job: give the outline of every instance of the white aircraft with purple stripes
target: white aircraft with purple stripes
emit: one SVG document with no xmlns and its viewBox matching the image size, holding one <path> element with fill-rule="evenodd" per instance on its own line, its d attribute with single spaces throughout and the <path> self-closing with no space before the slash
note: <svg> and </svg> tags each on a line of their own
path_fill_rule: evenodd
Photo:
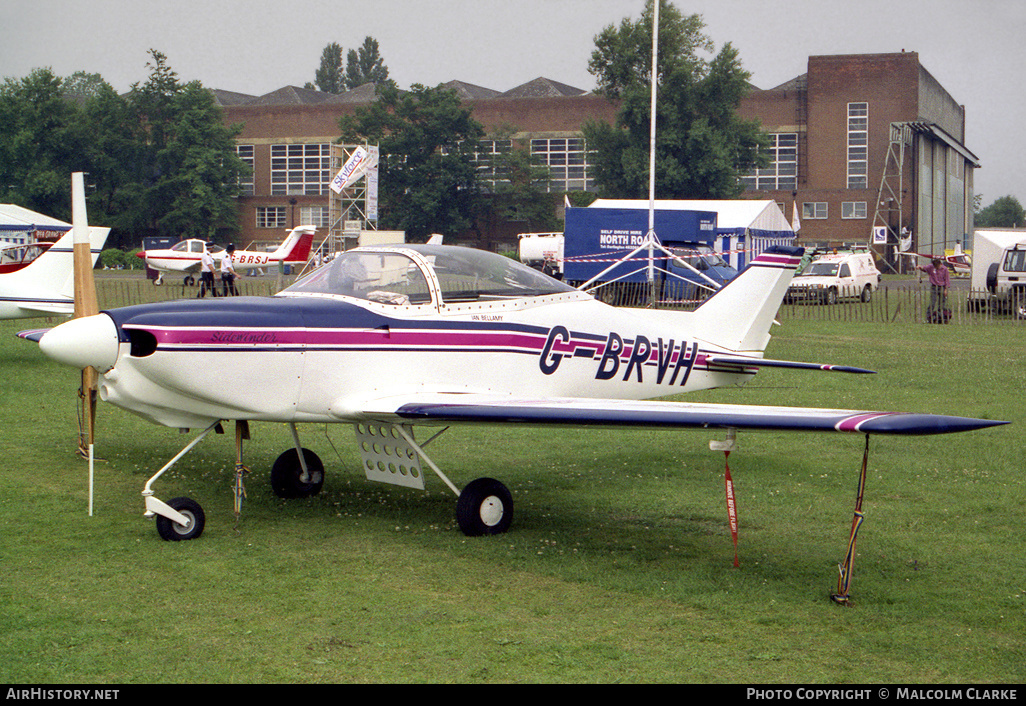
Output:
<svg viewBox="0 0 1026 706">
<path fill-rule="evenodd" d="M 801 248 L 774 246 L 760 255 L 737 278 L 691 312 L 616 308 L 504 256 L 456 246 L 403 244 L 350 249 L 273 297 L 193 299 L 125 307 L 78 318 L 43 333 L 29 334 L 48 357 L 77 368 L 94 367 L 99 373 L 99 399 L 165 426 L 205 430 L 145 485 L 145 505 L 165 540 L 198 538 L 205 522 L 202 508 L 192 499 L 157 500 L 150 486 L 182 455 L 224 420 L 236 421 L 239 460 L 250 421 L 290 424 L 294 444 L 272 465 L 271 484 L 282 497 L 312 496 L 322 488 L 325 467 L 313 452 L 300 446 L 298 424 L 352 424 L 368 479 L 423 489 L 425 463 L 456 495 L 457 524 L 469 536 L 507 531 L 513 512 L 511 492 L 497 479 L 480 478 L 459 489 L 425 453 L 427 443 L 416 440 L 413 427 L 443 427 L 464 423 L 636 427 L 719 430 L 783 430 L 920 435 L 975 430 L 1005 422 L 928 414 L 676 402 L 653 399 L 683 392 L 743 384 L 765 366 L 864 373 L 865 369 L 764 359 L 775 315 L 802 254 Z"/>
</svg>

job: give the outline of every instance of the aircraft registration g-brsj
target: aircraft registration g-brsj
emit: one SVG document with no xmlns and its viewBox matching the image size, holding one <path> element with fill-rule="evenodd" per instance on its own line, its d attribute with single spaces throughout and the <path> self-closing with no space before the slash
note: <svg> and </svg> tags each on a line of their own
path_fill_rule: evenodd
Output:
<svg viewBox="0 0 1026 706">
<path fill-rule="evenodd" d="M 211 245 L 201 239 L 187 239 L 174 244 L 171 248 L 139 251 L 136 255 L 143 259 L 150 268 L 159 271 L 154 284 L 161 285 L 164 272 L 183 272 L 186 284 L 192 284 L 201 268 L 201 259 L 205 249 L 209 251 L 215 263 L 215 268 L 219 268 L 221 261 L 227 254 L 223 247 Z M 302 225 L 293 229 L 273 252 L 263 252 L 246 250 L 236 251 L 232 257 L 233 268 L 238 272 L 264 268 L 280 263 L 302 265 L 308 261 L 316 228 L 311 225 Z"/>
<path fill-rule="evenodd" d="M 315 453 L 301 447 L 296 425 L 307 422 L 352 424 L 368 479 L 424 488 L 421 459 L 456 493 L 458 526 L 469 535 L 506 532 L 512 518 L 512 495 L 494 479 L 477 479 L 460 491 L 429 458 L 412 427 L 478 423 L 591 426 L 595 425 L 732 430 L 760 429 L 921 435 L 974 430 L 1005 422 L 928 414 L 654 401 L 670 394 L 745 383 L 763 366 L 859 372 L 863 369 L 764 359 L 770 328 L 803 250 L 777 246 L 764 252 L 738 277 L 692 312 L 615 308 L 507 257 L 458 246 L 396 245 L 348 250 L 275 296 L 172 301 L 111 310 L 67 322 L 35 338 L 47 356 L 77 368 L 96 367 L 100 399 L 164 426 L 206 430 L 145 485 L 146 508 L 165 540 L 198 538 L 205 522 L 201 507 L 187 497 L 165 503 L 152 496 L 151 483 L 222 420 L 282 422 L 291 425 L 295 445 L 275 461 L 270 477 L 275 492 L 285 498 L 318 493 L 325 471 Z"/>
</svg>

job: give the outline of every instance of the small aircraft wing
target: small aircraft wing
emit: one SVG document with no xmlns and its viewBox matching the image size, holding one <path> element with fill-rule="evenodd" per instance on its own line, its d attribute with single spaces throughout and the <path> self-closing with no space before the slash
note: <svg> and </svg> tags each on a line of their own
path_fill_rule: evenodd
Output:
<svg viewBox="0 0 1026 706">
<path fill-rule="evenodd" d="M 600 426 L 697 429 L 727 429 L 793 431 L 826 431 L 905 435 L 928 435 L 967 431 L 1005 424 L 1009 422 L 931 414 L 749 405 L 572 398 L 518 398 L 467 393 L 423 393 L 418 395 L 384 398 L 366 404 L 362 413 L 366 418 L 424 424 L 477 423 L 518 423 L 536 426 L 562 425 L 583 427 Z"/>
</svg>

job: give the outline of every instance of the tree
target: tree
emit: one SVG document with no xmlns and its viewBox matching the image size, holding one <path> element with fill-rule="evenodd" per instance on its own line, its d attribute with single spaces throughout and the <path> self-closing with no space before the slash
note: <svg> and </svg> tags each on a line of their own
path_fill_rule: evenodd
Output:
<svg viewBox="0 0 1026 706">
<path fill-rule="evenodd" d="M 346 57 L 346 65 L 343 69 L 343 47 L 337 43 L 328 44 L 322 52 L 320 67 L 315 73 L 315 83 L 306 83 L 305 88 L 314 88 L 326 92 L 338 94 L 368 83 L 379 85 L 388 82 L 388 70 L 380 56 L 378 42 L 368 35 L 359 49 L 350 49 Z"/>
<path fill-rule="evenodd" d="M 377 40 L 367 35 L 358 51 L 351 49 L 347 55 L 347 65 L 345 79 L 345 88 L 350 90 L 368 83 L 380 85 L 388 81 L 388 70 L 379 54 L 379 48 Z"/>
<path fill-rule="evenodd" d="M 737 109 L 748 87 L 749 73 L 743 69 L 736 50 L 728 42 L 710 62 L 698 55 L 700 51 L 713 51 L 712 41 L 703 34 L 704 23 L 699 15 L 686 16 L 666 0 L 661 0 L 660 13 L 657 100 L 656 195 L 665 199 L 733 198 L 742 192 L 739 175 L 766 162 L 758 150 L 769 143 L 756 122 L 740 120 Z M 623 20 L 618 28 L 609 24 L 598 37 L 588 70 L 598 78 L 599 92 L 621 102 L 614 125 L 589 121 L 583 131 L 594 157 L 596 184 L 605 197 L 638 198 L 648 195 L 650 132 L 652 16 L 654 4 L 649 0 L 639 21 Z"/>
<path fill-rule="evenodd" d="M 365 142 L 376 143 L 380 146 L 379 187 L 381 223 L 385 228 L 403 230 L 414 239 L 421 239 L 432 233 L 455 234 L 469 228 L 473 218 L 473 198 L 476 193 L 476 172 L 472 153 L 484 133 L 482 126 L 471 118 L 471 110 L 462 104 L 455 92 L 442 86 L 430 88 L 415 83 L 408 92 L 401 91 L 390 82 L 378 87 L 378 100 L 340 120 L 341 143 Z"/>
<path fill-rule="evenodd" d="M 81 118 L 81 109 L 77 103 L 66 99 L 63 91 L 64 81 L 47 68 L 34 70 L 30 75 L 20 80 L 6 79 L 0 90 L 0 202 L 13 203 L 57 218 L 70 219 L 70 174 L 74 171 L 88 171 L 86 151 L 89 133 Z"/>
<path fill-rule="evenodd" d="M 975 217 L 975 226 L 980 227 L 1021 227 L 1026 226 L 1026 211 L 1020 203 L 1014 196 L 1007 195 L 996 199 L 993 203 L 979 211 Z"/>
<path fill-rule="evenodd" d="M 346 90 L 345 79 L 345 72 L 343 68 L 343 47 L 334 42 L 323 48 L 320 66 L 315 73 L 315 80 L 316 88 L 324 92 L 339 94 Z M 315 87 L 309 83 L 305 86 L 309 88 Z"/>
<path fill-rule="evenodd" d="M 166 129 L 166 142 L 156 154 L 156 163 L 161 176 L 149 190 L 147 201 L 153 205 L 158 229 L 161 233 L 213 240 L 218 229 L 238 230 L 237 208 L 233 197 L 237 197 L 240 172 L 245 166 L 236 155 L 234 137 L 240 132 L 238 127 L 228 128 L 224 126 L 212 94 L 198 82 L 190 82 L 176 92 L 171 103 L 171 119 Z"/>
</svg>

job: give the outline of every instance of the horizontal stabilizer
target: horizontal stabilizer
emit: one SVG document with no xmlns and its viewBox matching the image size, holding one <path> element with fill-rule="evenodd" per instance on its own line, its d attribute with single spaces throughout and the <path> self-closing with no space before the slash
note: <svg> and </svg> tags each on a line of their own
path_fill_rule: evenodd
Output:
<svg viewBox="0 0 1026 706">
<path fill-rule="evenodd" d="M 815 370 L 862 374 L 875 374 L 875 371 L 851 366 L 776 360 L 739 356 L 717 355 L 709 355 L 706 360 L 710 365 L 734 368 L 749 368 L 772 367 L 781 368 Z"/>
</svg>

